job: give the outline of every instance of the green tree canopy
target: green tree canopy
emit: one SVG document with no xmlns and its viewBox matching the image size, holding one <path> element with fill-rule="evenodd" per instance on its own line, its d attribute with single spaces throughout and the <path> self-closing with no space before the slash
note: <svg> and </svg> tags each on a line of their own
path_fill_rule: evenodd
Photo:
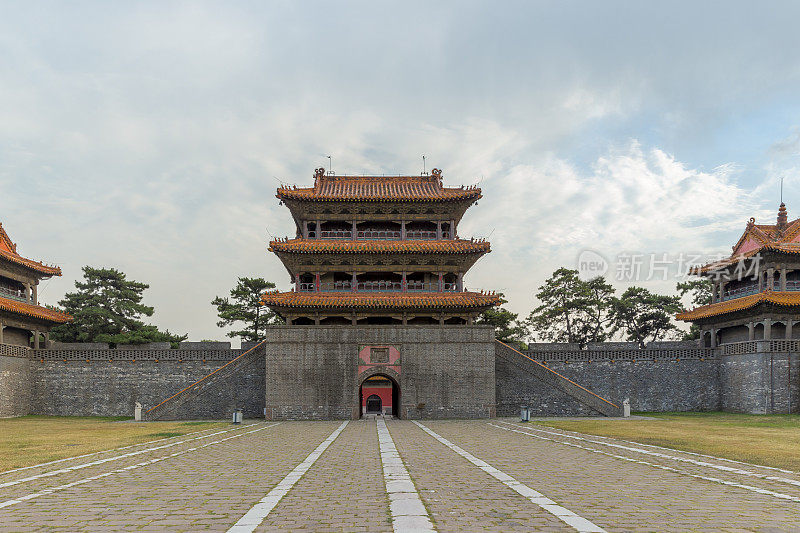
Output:
<svg viewBox="0 0 800 533">
<path fill-rule="evenodd" d="M 211 303 L 216 307 L 220 320 L 216 323 L 220 327 L 228 327 L 241 322 L 243 328 L 226 334 L 230 337 L 239 337 L 244 341 L 256 342 L 265 338 L 268 326 L 283 323 L 282 319 L 268 308 L 261 304 L 261 297 L 268 289 L 274 289 L 277 285 L 262 278 L 239 277 L 237 284 L 230 292 L 230 297 L 216 297 Z"/>
<path fill-rule="evenodd" d="M 562 267 L 556 270 L 539 289 L 536 296 L 541 304 L 529 314 L 528 323 L 539 339 L 551 342 L 568 342 L 584 345 L 590 342 L 602 342 L 608 338 L 611 321 L 611 303 L 615 289 L 602 277 L 597 277 L 587 281 L 581 280 L 577 271 Z"/>
<path fill-rule="evenodd" d="M 143 324 L 141 316 L 153 316 L 154 308 L 142 304 L 143 293 L 150 285 L 127 279 L 124 273 L 112 268 L 96 268 L 85 266 L 82 270 L 84 281 L 76 281 L 75 286 L 78 291 L 66 294 L 59 304 L 62 309 L 73 316 L 73 321 L 54 328 L 51 333 L 53 339 L 64 342 L 106 342 L 114 344 L 139 344 L 151 342 L 168 342 L 175 344 L 186 339 L 187 335 L 173 335 L 169 331 L 161 332 L 155 326 Z"/>
<path fill-rule="evenodd" d="M 497 293 L 500 299 L 501 307 L 497 308 L 493 308 L 483 312 L 476 321 L 477 324 L 492 325 L 495 329 L 495 338 L 507 344 L 524 349 L 526 346 L 524 341 L 528 333 L 526 326 L 518 321 L 518 314 L 510 311 L 501 306 L 508 302 L 504 297 L 503 293 Z"/>
<path fill-rule="evenodd" d="M 678 328 L 672 320 L 673 315 L 683 310 L 679 297 L 654 294 L 643 287 L 629 287 L 619 298 L 613 298 L 611 303 L 612 307 L 611 312 L 613 323 L 613 333 L 620 332 L 626 335 L 628 340 L 637 342 L 643 349 L 647 343 L 675 336 Z"/>
<path fill-rule="evenodd" d="M 712 284 L 710 279 L 706 278 L 700 278 L 677 283 L 676 289 L 682 298 L 689 294 L 693 306 L 700 306 L 712 303 Z M 698 325 L 693 323 L 688 331 L 684 333 L 683 340 L 694 340 L 700 338 L 700 329 Z"/>
<path fill-rule="evenodd" d="M 685 297 L 687 294 L 691 296 L 691 303 L 695 306 L 700 306 L 710 304 L 712 300 L 712 284 L 710 279 L 706 278 L 692 279 L 685 282 L 678 282 L 676 288 L 681 298 Z"/>
</svg>

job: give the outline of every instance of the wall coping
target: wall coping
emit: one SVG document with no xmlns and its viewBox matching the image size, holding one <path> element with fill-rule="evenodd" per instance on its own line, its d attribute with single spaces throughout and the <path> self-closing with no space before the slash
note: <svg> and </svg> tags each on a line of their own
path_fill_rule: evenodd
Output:
<svg viewBox="0 0 800 533">
<path fill-rule="evenodd" d="M 4 344 L 0 344 L 0 356 L 20 357 L 25 358 L 30 356 L 31 349 L 27 347 L 23 346 L 8 344 L 2 343 Z"/>
</svg>

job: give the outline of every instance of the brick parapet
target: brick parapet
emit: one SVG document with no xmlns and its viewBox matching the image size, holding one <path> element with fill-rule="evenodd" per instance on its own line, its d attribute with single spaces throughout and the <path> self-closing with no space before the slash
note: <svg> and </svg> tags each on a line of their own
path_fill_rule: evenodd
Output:
<svg viewBox="0 0 800 533">
<path fill-rule="evenodd" d="M 181 349 L 177 350 L 169 349 L 162 350 L 148 349 L 137 350 L 133 349 L 52 349 L 46 350 L 40 349 L 38 350 L 29 350 L 31 358 L 46 361 L 173 361 L 231 361 L 243 353 L 242 349 L 209 350 L 199 349 Z"/>
</svg>

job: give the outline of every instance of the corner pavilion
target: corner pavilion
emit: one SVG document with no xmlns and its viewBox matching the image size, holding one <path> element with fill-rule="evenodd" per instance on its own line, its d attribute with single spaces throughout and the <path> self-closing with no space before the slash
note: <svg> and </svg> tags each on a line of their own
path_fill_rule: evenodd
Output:
<svg viewBox="0 0 800 533">
<path fill-rule="evenodd" d="M 0 222 L 0 344 L 39 348 L 43 340 L 45 345 L 49 340 L 49 332 L 52 327 L 67 322 L 72 318 L 68 315 L 39 305 L 38 298 L 38 286 L 40 281 L 62 275 L 59 267 L 49 265 L 23 257 L 17 251 L 17 246 L 10 238 Z"/>
</svg>

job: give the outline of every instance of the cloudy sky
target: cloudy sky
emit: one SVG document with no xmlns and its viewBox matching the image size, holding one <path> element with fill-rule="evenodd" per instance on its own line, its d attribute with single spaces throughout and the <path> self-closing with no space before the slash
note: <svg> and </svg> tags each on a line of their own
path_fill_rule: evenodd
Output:
<svg viewBox="0 0 800 533">
<path fill-rule="evenodd" d="M 494 251 L 479 262 L 465 279 L 468 287 L 503 290 L 515 311 L 525 314 L 533 307 L 535 290 L 557 266 L 574 266 L 581 250 L 595 250 L 608 259 L 613 280 L 619 254 L 649 255 L 728 252 L 750 217 L 773 223 L 783 176 L 790 218 L 800 215 L 800 34 L 795 30 L 800 11 L 797 3 L 677 2 L 233 2 L 17 2 L 0 3 L 0 219 L 23 255 L 62 265 L 64 277 L 44 283 L 41 300 L 53 304 L 72 287 L 83 265 L 115 267 L 151 285 L 145 301 L 157 308 L 153 323 L 194 338 L 223 338 L 209 300 L 228 291 L 238 276 L 263 276 L 287 290 L 290 280 L 278 260 L 265 252 L 269 235 L 284 236 L 293 231 L 290 216 L 273 195 L 280 181 L 307 185 L 330 153 L 337 173 L 419 173 L 423 153 L 429 164 L 443 169 L 447 185 L 480 183 L 485 197 L 466 214 L 460 234 L 490 237 Z M 674 292 L 675 279 L 639 282 L 655 291 Z"/>
</svg>

